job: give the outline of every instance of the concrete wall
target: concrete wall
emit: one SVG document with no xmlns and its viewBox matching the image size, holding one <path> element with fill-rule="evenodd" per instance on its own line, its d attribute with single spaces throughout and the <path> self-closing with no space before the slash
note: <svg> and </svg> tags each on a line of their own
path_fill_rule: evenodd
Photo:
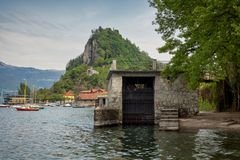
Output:
<svg viewBox="0 0 240 160">
<path fill-rule="evenodd" d="M 101 109 L 101 107 L 97 107 L 94 111 L 94 126 L 98 127 L 102 126 L 115 125 L 119 124 L 119 109 L 115 108 L 102 107 Z"/>
<path fill-rule="evenodd" d="M 117 74 L 113 74 L 110 78 L 108 82 L 108 103 L 109 107 L 110 107 L 114 108 L 119 109 L 119 123 L 122 123 L 122 79 L 121 75 Z"/>
</svg>

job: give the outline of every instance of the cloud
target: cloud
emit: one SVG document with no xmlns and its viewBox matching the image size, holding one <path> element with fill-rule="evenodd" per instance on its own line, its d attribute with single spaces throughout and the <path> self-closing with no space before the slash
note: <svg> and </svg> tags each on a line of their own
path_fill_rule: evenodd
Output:
<svg viewBox="0 0 240 160">
<path fill-rule="evenodd" d="M 135 15 L 135 14 L 130 17 L 130 15 L 126 20 L 126 17 L 119 18 L 114 21 L 111 21 L 111 23 L 105 22 L 107 23 L 103 26 L 109 27 L 113 27 L 120 30 L 120 33 L 126 38 L 127 38 L 137 45 L 141 50 L 146 51 L 149 55 L 151 57 L 159 60 L 166 63 L 167 62 L 173 57 L 167 53 L 163 54 L 159 54 L 157 48 L 158 48 L 164 45 L 164 41 L 161 39 L 161 35 L 156 32 L 155 30 L 156 26 L 152 25 L 152 21 L 154 21 L 155 15 L 155 10 L 153 9 L 148 9 L 143 11 L 142 10 L 141 14 Z"/>
<path fill-rule="evenodd" d="M 115 28 L 119 30 L 123 37 L 127 38 L 140 47 L 141 50 L 148 52 L 151 57 L 165 61 L 170 59 L 170 55 L 159 55 L 156 49 L 164 44 L 164 43 L 160 35 L 155 32 L 155 26 L 151 25 L 154 18 L 154 9 L 147 7 L 148 6 L 147 2 L 141 3 L 147 6 L 142 7 L 138 4 L 134 7 L 123 5 L 134 4 L 137 2 L 128 3 L 129 1 L 122 2 L 120 1 L 116 2 L 99 0 L 95 2 L 85 1 L 86 2 L 75 1 L 76 4 L 66 3 L 59 5 L 47 1 L 42 3 L 38 1 L 42 6 L 47 5 L 43 8 L 37 6 L 33 1 L 30 6 L 29 3 L 22 4 L 21 8 L 19 5 L 14 8 L 0 10 L 0 59 L 12 64 L 16 64 L 24 66 L 31 66 L 45 69 L 49 68 L 56 69 L 63 69 L 69 60 L 81 54 L 87 41 L 91 34 L 91 30 L 100 27 L 98 26 Z"/>
<path fill-rule="evenodd" d="M 47 69 L 65 69 L 65 66 L 70 59 L 74 58 L 82 53 L 85 44 L 89 36 L 83 35 L 79 36 L 77 32 L 72 30 L 73 29 L 64 23 L 60 23 L 50 19 L 45 19 L 38 15 L 34 14 L 27 15 L 21 12 L 13 11 L 15 12 L 0 12 L 0 59 L 5 61 L 11 64 L 17 64 L 21 66 L 30 66 L 38 68 Z M 94 16 L 95 12 L 87 16 Z"/>
<path fill-rule="evenodd" d="M 51 39 L 44 37 L 38 37 L 26 35 L 24 34 L 5 31 L 0 31 L 0 59 L 5 60 L 12 64 L 18 64 L 24 66 L 32 66 L 37 68 L 48 69 L 64 69 L 68 61 L 74 57 L 75 57 L 82 52 L 78 49 L 83 47 L 80 42 L 80 38 L 78 41 L 72 40 L 57 40 Z"/>
<path fill-rule="evenodd" d="M 64 34 L 71 31 L 71 28 L 64 24 L 61 24 L 57 22 L 51 20 L 41 18 L 41 16 L 35 14 L 27 15 L 23 13 L 15 11 L 16 12 L 7 13 L 9 12 L 4 13 L 0 13 L 0 29 L 3 30 L 19 33 L 33 35 L 31 36 L 36 36 L 52 38 L 59 38 L 64 37 Z"/>
</svg>

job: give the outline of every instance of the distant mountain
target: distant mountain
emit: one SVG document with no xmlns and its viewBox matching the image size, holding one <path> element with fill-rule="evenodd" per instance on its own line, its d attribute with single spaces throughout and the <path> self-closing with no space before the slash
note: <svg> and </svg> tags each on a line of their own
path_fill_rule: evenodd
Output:
<svg viewBox="0 0 240 160">
<path fill-rule="evenodd" d="M 0 89 L 17 90 L 19 86 L 20 82 L 24 82 L 24 80 L 26 80 L 29 87 L 31 88 L 34 86 L 33 85 L 37 88 L 50 88 L 53 84 L 55 82 L 59 80 L 62 74 L 63 76 L 64 72 L 65 71 L 49 70 L 42 70 L 29 67 L 19 67 L 11 65 L 6 64 L 0 61 Z"/>
</svg>

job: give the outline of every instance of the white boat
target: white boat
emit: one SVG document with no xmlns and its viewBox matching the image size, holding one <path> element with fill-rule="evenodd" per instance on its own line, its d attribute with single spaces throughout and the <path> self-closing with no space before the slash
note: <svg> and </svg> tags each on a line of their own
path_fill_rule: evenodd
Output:
<svg viewBox="0 0 240 160">
<path fill-rule="evenodd" d="M 10 106 L 11 105 L 0 104 L 0 108 L 9 108 Z"/>
<path fill-rule="evenodd" d="M 12 108 L 18 108 L 22 106 L 19 105 L 11 105 Z"/>
<path fill-rule="evenodd" d="M 71 104 L 67 103 L 63 105 L 65 106 L 63 107 L 71 107 Z"/>
<path fill-rule="evenodd" d="M 54 103 L 47 103 L 45 104 L 44 105 L 44 106 L 51 107 L 55 107 L 57 105 Z"/>
<path fill-rule="evenodd" d="M 37 104 L 31 104 L 32 109 L 33 108 L 44 109 L 44 107 Z"/>
</svg>

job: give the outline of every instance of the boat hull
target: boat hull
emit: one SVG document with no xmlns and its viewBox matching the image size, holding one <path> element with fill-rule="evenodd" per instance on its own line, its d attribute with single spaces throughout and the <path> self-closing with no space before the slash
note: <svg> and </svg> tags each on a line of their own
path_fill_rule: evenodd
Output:
<svg viewBox="0 0 240 160">
<path fill-rule="evenodd" d="M 0 108 L 9 108 L 11 106 L 7 105 L 0 105 Z"/>
<path fill-rule="evenodd" d="M 39 109 L 37 108 L 16 108 L 17 111 L 39 111 Z"/>
</svg>

